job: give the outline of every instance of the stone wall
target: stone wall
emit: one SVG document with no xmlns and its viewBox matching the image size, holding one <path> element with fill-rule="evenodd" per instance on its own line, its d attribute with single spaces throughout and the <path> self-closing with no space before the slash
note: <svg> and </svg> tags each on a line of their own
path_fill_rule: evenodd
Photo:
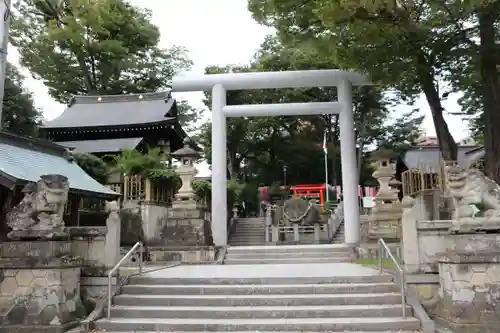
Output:
<svg viewBox="0 0 500 333">
<path fill-rule="evenodd" d="M 77 325 L 79 320 L 84 318 L 86 314 L 80 296 L 80 268 L 82 264 L 82 259 L 71 254 L 71 241 L 56 241 L 42 240 L 40 241 L 11 241 L 0 244 L 0 292 L 0 327 L 4 328 L 9 332 L 28 332 L 32 333 L 43 332 L 64 332 L 67 328 Z"/>
<path fill-rule="evenodd" d="M 407 197 L 403 198 L 402 233 L 402 238 L 401 240 L 402 248 L 401 252 L 405 268 L 408 273 L 438 273 L 438 256 L 447 250 L 447 236 L 449 236 L 449 229 L 452 224 L 452 220 L 431 220 L 432 216 L 437 216 L 433 209 L 432 196 L 425 195 L 414 199 Z"/>
<path fill-rule="evenodd" d="M 154 245 L 171 246 L 209 246 L 213 244 L 210 221 L 206 219 L 209 216 L 204 209 L 188 209 L 181 207 L 174 207 L 169 210 L 167 216 L 162 220 L 161 225 L 162 226 L 159 235 L 159 241 Z"/>
<path fill-rule="evenodd" d="M 72 227 L 64 229 L 68 240 L 54 241 L 45 240 L 23 241 L 11 241 L 0 244 L 0 328 L 7 327 L 7 332 L 45 332 L 62 332 L 66 329 L 75 325 L 95 308 L 97 300 L 105 295 L 107 283 L 104 287 L 100 278 L 98 287 L 88 283 L 94 281 L 91 277 L 103 277 L 107 282 L 107 270 L 117 262 L 118 245 L 119 239 L 110 237 L 107 227 Z M 119 226 L 115 227 L 115 233 L 118 233 Z M 82 285 L 81 280 L 88 282 Z"/>
<path fill-rule="evenodd" d="M 173 207 L 144 202 L 140 204 L 140 212 L 142 220 L 142 225 L 144 233 L 144 241 L 149 246 L 207 246 L 212 244 L 210 212 L 206 209 L 202 208 L 194 208 Z"/>
<path fill-rule="evenodd" d="M 157 243 L 161 241 L 161 232 L 164 228 L 164 224 L 168 215 L 168 212 L 171 207 L 154 203 L 142 202 L 140 205 L 140 211 L 142 219 L 142 223 L 144 234 L 144 240 L 146 244 L 153 244 Z"/>
<path fill-rule="evenodd" d="M 0 288 L 1 292 L 0 307 L 3 314 L 0 318 L 0 325 L 11 326 L 30 325 L 54 326 L 54 333 L 61 326 L 65 327 L 74 325 L 86 315 L 80 296 L 80 268 L 66 268 L 64 269 L 7 269 L 2 271 L 0 278 Z M 25 331 L 33 332 L 30 328 Z"/>
<path fill-rule="evenodd" d="M 481 251 L 474 253 L 463 253 L 455 252 L 449 253 L 441 258 L 439 266 L 440 276 L 440 291 L 441 301 L 435 312 L 438 320 L 458 333 L 495 333 L 499 331 L 500 325 L 500 252 Z"/>
<path fill-rule="evenodd" d="M 72 241 L 71 244 L 71 255 L 82 259 L 82 276 L 104 276 L 108 268 L 106 264 L 106 243 L 107 227 L 72 227 L 67 229 L 71 236 Z"/>
<path fill-rule="evenodd" d="M 153 247 L 149 250 L 149 254 L 152 262 L 180 262 L 186 264 L 194 264 L 213 263 L 216 258 L 216 249 L 211 246 L 205 246 L 195 247 L 197 246 L 186 247 L 182 246 L 182 247 L 169 246 L 167 247 Z"/>
</svg>

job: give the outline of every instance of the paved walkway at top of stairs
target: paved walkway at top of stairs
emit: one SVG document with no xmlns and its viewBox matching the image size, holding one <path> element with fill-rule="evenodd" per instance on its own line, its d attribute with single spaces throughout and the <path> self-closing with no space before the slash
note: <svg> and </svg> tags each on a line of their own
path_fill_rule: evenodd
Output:
<svg viewBox="0 0 500 333">
<path fill-rule="evenodd" d="M 346 263 L 302 263 L 298 264 L 278 264 L 254 265 L 183 265 L 155 271 L 144 273 L 145 277 L 160 278 L 233 278 L 239 279 L 252 278 L 310 278 L 333 277 L 356 276 L 368 276 L 379 275 L 379 272 L 375 269 L 356 264 Z"/>
</svg>

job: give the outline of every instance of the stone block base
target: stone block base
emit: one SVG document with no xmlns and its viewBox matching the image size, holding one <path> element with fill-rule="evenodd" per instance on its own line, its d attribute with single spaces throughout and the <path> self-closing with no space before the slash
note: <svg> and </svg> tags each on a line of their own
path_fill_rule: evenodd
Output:
<svg viewBox="0 0 500 333">
<path fill-rule="evenodd" d="M 454 333 L 499 333 L 499 328 L 498 324 L 493 325 L 473 324 L 463 324 L 451 321 L 445 318 L 442 318 L 438 316 L 434 316 L 434 321 L 440 326 L 448 329 Z"/>
<path fill-rule="evenodd" d="M 216 248 L 211 246 L 205 247 L 152 247 L 148 248 L 151 261 L 154 265 L 155 262 L 181 262 L 187 264 L 194 264 L 211 263 L 215 262 Z"/>
<path fill-rule="evenodd" d="M 500 252 L 464 252 L 450 251 L 440 259 L 439 267 L 440 279 L 440 293 L 441 299 L 434 314 L 446 325 L 458 333 L 495 333 L 499 331 L 500 319 Z"/>
<path fill-rule="evenodd" d="M 34 325 L 30 326 L 16 325 L 4 325 L 0 326 L 0 333 L 63 333 L 67 332 L 75 327 L 76 323 L 72 323 L 70 324 L 61 326 L 47 325 Z"/>
<path fill-rule="evenodd" d="M 487 232 L 496 233 L 500 232 L 500 217 L 494 216 L 489 217 L 472 217 L 462 218 L 458 221 L 454 220 L 451 229 L 450 227 L 450 232 L 455 233 L 462 233 L 467 234 L 481 232 Z"/>
<path fill-rule="evenodd" d="M 208 246 L 213 244 L 210 222 L 205 217 L 205 211 L 201 209 L 172 208 L 168 212 L 166 219 L 159 222 L 159 237 L 153 240 L 147 240 L 147 246 L 180 246 L 192 246 L 196 247 L 201 246 Z"/>
<path fill-rule="evenodd" d="M 8 332 L 16 332 L 24 327 L 29 328 L 33 333 L 33 328 L 38 327 L 38 332 L 60 332 L 56 329 L 63 329 L 83 318 L 85 313 L 80 297 L 80 268 L 65 268 L 61 269 L 5 269 L 1 271 L 0 281 L 0 327 L 11 326 L 17 329 Z"/>
<path fill-rule="evenodd" d="M 0 244 L 0 332 L 35 332 L 53 333 L 62 332 L 75 325 L 86 315 L 80 297 L 80 271 L 82 262 L 81 258 L 70 256 L 71 245 L 68 241 L 15 241 Z"/>
</svg>

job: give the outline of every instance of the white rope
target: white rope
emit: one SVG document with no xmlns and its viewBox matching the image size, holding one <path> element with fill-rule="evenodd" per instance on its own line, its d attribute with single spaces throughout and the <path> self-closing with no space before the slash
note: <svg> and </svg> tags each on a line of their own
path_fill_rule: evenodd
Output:
<svg viewBox="0 0 500 333">
<path fill-rule="evenodd" d="M 286 212 L 284 208 L 283 210 L 283 213 L 286 218 L 292 223 L 296 223 L 301 221 L 306 217 L 310 210 L 312 206 L 312 204 L 310 203 L 308 203 L 308 207 L 305 212 L 305 213 L 301 215 L 301 216 L 296 219 L 291 218 Z"/>
</svg>

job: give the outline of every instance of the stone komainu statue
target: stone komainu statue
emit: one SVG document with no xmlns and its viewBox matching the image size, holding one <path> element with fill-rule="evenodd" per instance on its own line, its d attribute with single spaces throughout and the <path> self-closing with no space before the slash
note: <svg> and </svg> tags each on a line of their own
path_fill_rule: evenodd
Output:
<svg viewBox="0 0 500 333">
<path fill-rule="evenodd" d="M 291 223 L 297 223 L 305 225 L 317 223 L 321 221 L 319 206 L 312 200 L 308 201 L 303 199 L 297 198 L 293 198 L 285 201 L 284 203 L 283 210 L 285 218 Z"/>
<path fill-rule="evenodd" d="M 472 217 L 496 217 L 500 216 L 500 187 L 496 182 L 485 176 L 482 172 L 475 168 L 466 169 L 457 165 L 445 166 L 445 171 L 447 188 L 453 200 L 455 208 L 455 218 L 458 219 Z"/>
<path fill-rule="evenodd" d="M 38 182 L 26 185 L 23 190 L 24 197 L 20 203 L 16 206 L 7 214 L 6 219 L 7 225 L 11 228 L 13 232 L 21 231 L 40 230 L 52 230 L 64 227 L 63 216 L 66 202 L 68 198 L 69 184 L 67 177 L 60 175 L 43 175 Z"/>
</svg>

